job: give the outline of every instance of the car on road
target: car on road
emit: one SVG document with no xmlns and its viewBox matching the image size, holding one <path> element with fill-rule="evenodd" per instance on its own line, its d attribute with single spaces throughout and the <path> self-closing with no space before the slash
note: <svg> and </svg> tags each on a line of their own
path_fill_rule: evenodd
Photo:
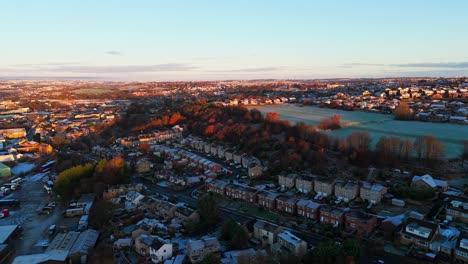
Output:
<svg viewBox="0 0 468 264">
<path fill-rule="evenodd" d="M 53 208 L 46 206 L 43 207 L 37 210 L 38 215 L 50 215 L 52 212 Z"/>
<path fill-rule="evenodd" d="M 49 202 L 47 205 L 48 207 L 55 208 L 55 207 L 57 204 L 57 202 Z"/>
<path fill-rule="evenodd" d="M 50 241 L 49 240 L 45 240 L 40 242 L 40 246 L 43 248 L 47 248 L 50 244 Z"/>
<path fill-rule="evenodd" d="M 49 236 L 53 236 L 55 233 L 57 229 L 57 226 L 55 225 L 51 225 L 48 230 L 48 232 Z"/>
</svg>

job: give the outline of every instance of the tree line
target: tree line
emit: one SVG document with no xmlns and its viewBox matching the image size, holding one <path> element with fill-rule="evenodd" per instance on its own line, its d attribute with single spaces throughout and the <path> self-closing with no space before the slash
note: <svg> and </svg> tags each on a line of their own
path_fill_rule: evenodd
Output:
<svg viewBox="0 0 468 264">
<path fill-rule="evenodd" d="M 126 183 L 128 180 L 128 168 L 123 158 L 119 157 L 115 157 L 109 160 L 103 159 L 96 163 L 88 163 L 81 165 L 74 166 L 59 173 L 54 185 L 54 189 L 57 194 L 67 198 L 70 198 L 78 195 L 82 193 L 88 193 L 92 192 L 100 196 L 108 185 L 112 185 Z"/>
</svg>

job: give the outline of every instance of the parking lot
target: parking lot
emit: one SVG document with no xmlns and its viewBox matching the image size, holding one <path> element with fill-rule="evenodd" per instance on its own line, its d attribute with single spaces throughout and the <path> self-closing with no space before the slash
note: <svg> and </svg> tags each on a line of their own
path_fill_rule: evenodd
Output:
<svg viewBox="0 0 468 264">
<path fill-rule="evenodd" d="M 11 208 L 9 216 L 0 220 L 0 225 L 20 225 L 24 228 L 21 236 L 15 243 L 15 255 L 42 252 L 49 241 L 48 229 L 50 225 L 54 224 L 61 219 L 61 210 L 58 208 L 52 208 L 49 214 L 45 214 L 39 215 L 37 210 L 50 202 L 48 194 L 44 189 L 42 179 L 46 174 L 33 173 L 24 177 L 20 188 L 2 199 L 17 199 L 21 205 L 19 208 Z"/>
</svg>

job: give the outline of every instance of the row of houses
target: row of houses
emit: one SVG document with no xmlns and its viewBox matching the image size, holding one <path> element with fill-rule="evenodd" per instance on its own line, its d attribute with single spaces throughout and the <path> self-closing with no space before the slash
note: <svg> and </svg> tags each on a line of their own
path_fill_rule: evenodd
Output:
<svg viewBox="0 0 468 264">
<path fill-rule="evenodd" d="M 319 195 L 325 197 L 333 195 L 338 198 L 343 199 L 345 202 L 353 200 L 359 197 L 363 200 L 376 204 L 380 202 L 383 197 L 387 192 L 387 188 L 379 184 L 373 184 L 366 182 L 349 182 L 342 180 L 309 175 L 286 174 L 288 175 L 278 175 L 278 184 L 283 188 L 296 188 L 299 192 L 307 194 L 313 191 Z"/>
<path fill-rule="evenodd" d="M 27 134 L 25 128 L 12 128 L 8 129 L 0 129 L 0 136 L 4 137 L 6 139 L 13 139 L 22 138 L 26 137 Z"/>
<path fill-rule="evenodd" d="M 262 175 L 264 169 L 259 159 L 241 151 L 237 151 L 233 148 L 229 148 L 211 143 L 206 142 L 200 139 L 192 138 L 186 139 L 186 144 L 191 148 L 211 155 L 216 156 L 221 159 L 224 159 L 228 162 L 232 162 L 241 165 L 243 168 L 248 169 L 248 177 L 253 178 L 258 177 Z"/>
<path fill-rule="evenodd" d="M 208 192 L 216 193 L 227 198 L 234 199 L 264 207 L 270 210 L 274 210 L 309 219 L 332 225 L 336 227 L 343 226 L 350 231 L 359 233 L 361 235 L 368 235 L 375 228 L 377 221 L 376 217 L 370 215 L 359 211 L 355 211 L 327 205 L 323 204 L 307 199 L 299 199 L 293 196 L 280 194 L 264 190 L 260 190 L 242 185 L 232 184 L 223 181 L 212 179 L 207 179 L 205 187 Z"/>
<path fill-rule="evenodd" d="M 172 128 L 173 129 L 162 131 L 158 131 L 151 133 L 145 134 L 141 134 L 137 136 L 128 137 L 120 139 L 120 144 L 127 147 L 134 147 L 144 143 L 151 144 L 162 142 L 173 139 L 178 138 L 182 136 L 183 129 L 178 126 L 176 126 Z"/>
<path fill-rule="evenodd" d="M 173 147 L 170 147 L 162 145 L 152 145 L 151 149 L 156 156 L 170 158 L 173 163 L 178 161 L 182 165 L 187 165 L 195 167 L 207 171 L 205 174 L 214 178 L 222 171 L 223 167 L 219 164 L 198 155 L 189 151 Z"/>
</svg>

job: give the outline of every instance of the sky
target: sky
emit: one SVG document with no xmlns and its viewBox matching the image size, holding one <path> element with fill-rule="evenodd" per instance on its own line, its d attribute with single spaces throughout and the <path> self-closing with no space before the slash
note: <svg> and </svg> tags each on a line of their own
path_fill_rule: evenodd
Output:
<svg viewBox="0 0 468 264">
<path fill-rule="evenodd" d="M 250 0 L 221 1 L 189 0 L 141 1 L 98 0 L 41 1 L 33 0 L 0 0 L 0 78 L 96 79 L 113 80 L 139 80 L 143 81 L 166 80 L 284 79 L 346 78 L 355 77 L 468 76 L 468 1 L 460 0 L 443 1 L 437 0 L 338 1 Z"/>
</svg>

